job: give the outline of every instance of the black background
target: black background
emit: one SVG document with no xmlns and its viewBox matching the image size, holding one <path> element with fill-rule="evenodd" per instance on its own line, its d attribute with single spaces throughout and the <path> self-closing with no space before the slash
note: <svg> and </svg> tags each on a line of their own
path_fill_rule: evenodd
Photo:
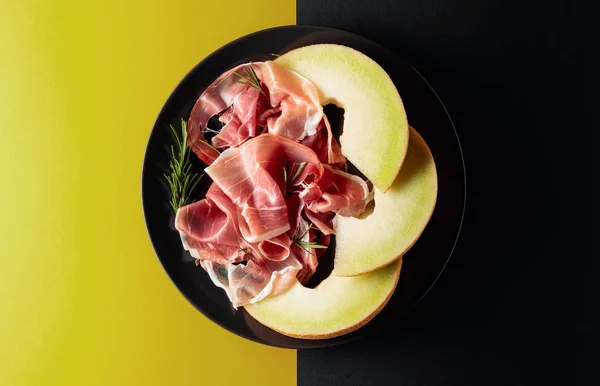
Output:
<svg viewBox="0 0 600 386">
<path fill-rule="evenodd" d="M 592 127 L 582 124 L 583 53 L 576 43 L 574 13 L 570 3 L 558 1 L 539 2 L 459 0 L 411 1 L 297 0 L 297 24 L 327 26 L 355 32 L 382 44 L 410 62 L 427 78 L 447 106 L 462 142 L 467 172 L 467 209 L 463 231 L 456 250 L 446 270 L 428 297 L 405 323 L 362 340 L 334 348 L 298 351 L 298 386 L 335 385 L 551 385 L 593 384 L 582 372 L 589 356 L 583 356 L 584 344 L 591 339 L 591 325 L 586 324 L 581 312 L 583 283 L 581 272 L 590 273 L 595 250 L 583 248 L 593 228 L 581 226 L 593 218 L 590 179 L 585 172 L 593 158 L 584 148 L 592 142 Z"/>
</svg>

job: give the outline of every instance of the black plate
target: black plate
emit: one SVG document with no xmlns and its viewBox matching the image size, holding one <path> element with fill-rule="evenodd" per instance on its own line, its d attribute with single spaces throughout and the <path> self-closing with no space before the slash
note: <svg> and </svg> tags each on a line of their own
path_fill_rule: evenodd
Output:
<svg viewBox="0 0 600 386">
<path fill-rule="evenodd" d="M 217 50 L 192 69 L 174 90 L 158 116 L 149 138 L 144 160 L 142 179 L 143 210 L 149 235 L 159 260 L 172 281 L 189 302 L 211 320 L 226 329 L 250 340 L 274 346 L 292 348 L 312 348 L 329 346 L 353 340 L 397 322 L 424 297 L 443 270 L 452 252 L 461 227 L 465 198 L 465 172 L 459 140 L 447 111 L 433 90 L 414 68 L 379 45 L 359 36 L 339 30 L 317 27 L 290 26 L 264 30 L 238 39 Z M 439 184 L 438 200 L 433 217 L 418 242 L 405 256 L 400 281 L 389 303 L 380 314 L 364 327 L 352 333 L 332 339 L 312 341 L 290 338 L 273 331 L 255 321 L 242 309 L 234 310 L 223 290 L 213 285 L 209 277 L 200 267 L 196 267 L 190 255 L 183 250 L 180 239 L 172 224 L 174 217 L 168 205 L 169 194 L 161 175 L 168 169 L 168 146 L 173 142 L 167 125 L 178 125 L 181 118 L 187 119 L 196 100 L 204 89 L 223 72 L 243 62 L 268 60 L 273 58 L 272 54 L 282 54 L 292 49 L 316 43 L 332 43 L 345 45 L 361 51 L 376 61 L 387 71 L 401 94 L 410 122 L 422 135 L 430 147 L 437 165 Z M 209 180 L 199 189 L 199 196 L 207 189 Z"/>
</svg>

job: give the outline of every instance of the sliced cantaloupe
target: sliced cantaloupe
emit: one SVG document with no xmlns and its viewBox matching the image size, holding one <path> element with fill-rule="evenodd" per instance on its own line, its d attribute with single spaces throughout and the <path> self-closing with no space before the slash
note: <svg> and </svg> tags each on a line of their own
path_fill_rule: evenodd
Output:
<svg viewBox="0 0 600 386">
<path fill-rule="evenodd" d="M 307 339 L 324 339 L 346 334 L 359 328 L 372 319 L 385 305 L 395 289 L 401 271 L 401 259 L 383 268 L 357 277 L 338 277 L 331 275 L 313 289 L 306 288 L 298 282 L 289 290 L 275 297 L 266 299 L 254 304 L 244 306 L 247 312 L 258 321 L 270 328 L 288 336 Z"/>
<path fill-rule="evenodd" d="M 317 88 L 321 105 L 334 104 L 345 110 L 344 117 L 343 132 L 340 138 L 342 152 L 352 164 L 358 168 L 380 191 L 385 192 L 393 183 L 402 163 L 407 150 L 409 133 L 406 114 L 398 91 L 386 72 L 374 61 L 360 52 L 345 46 L 329 44 L 318 44 L 295 49 L 279 57 L 274 61 L 300 74 L 312 82 Z"/>
<path fill-rule="evenodd" d="M 437 174 L 433 157 L 425 141 L 415 130 L 411 127 L 408 151 L 399 173 L 390 189 L 384 194 L 376 189 L 374 197 L 375 206 L 373 212 L 368 217 L 361 219 L 337 216 L 335 220 L 336 242 L 334 272 L 335 276 L 356 276 L 379 268 L 398 258 L 416 242 L 427 224 L 433 212 L 437 198 Z"/>
</svg>

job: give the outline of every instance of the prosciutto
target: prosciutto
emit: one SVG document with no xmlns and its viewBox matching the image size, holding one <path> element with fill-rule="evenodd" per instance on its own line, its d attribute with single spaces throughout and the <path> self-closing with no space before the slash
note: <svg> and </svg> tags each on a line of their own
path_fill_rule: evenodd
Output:
<svg viewBox="0 0 600 386">
<path fill-rule="evenodd" d="M 291 239 L 285 234 L 257 243 L 250 243 L 243 238 L 239 230 L 235 205 L 231 201 L 216 184 L 212 184 L 208 191 L 205 199 L 180 208 L 176 214 L 175 225 L 180 234 L 183 245 L 208 273 L 214 283 L 225 290 L 234 307 L 258 301 L 265 297 L 280 293 L 292 285 L 299 272 L 306 278 L 306 269 L 314 270 L 317 263 L 311 262 L 308 266 L 304 255 L 291 252 Z"/>
<path fill-rule="evenodd" d="M 249 260 L 246 265 L 240 264 L 237 265 L 229 263 L 223 264 L 210 261 L 201 261 L 201 265 L 208 273 L 214 284 L 224 289 L 232 304 L 235 308 L 247 304 L 251 304 L 261 300 L 268 296 L 274 296 L 283 292 L 293 285 L 297 278 L 298 272 L 302 271 L 302 264 L 291 255 L 289 258 L 281 262 L 261 261 Z"/>
<path fill-rule="evenodd" d="M 318 93 L 313 84 L 301 76 L 273 62 L 241 64 L 224 73 L 200 95 L 191 113 L 187 127 L 189 145 L 196 155 L 208 165 L 204 170 L 213 182 L 203 199 L 181 208 L 176 212 L 175 225 L 184 246 L 217 286 L 223 288 L 235 308 L 284 292 L 297 281 L 305 284 L 312 276 L 335 231 L 332 224 L 335 216 L 360 216 L 372 196 L 365 181 L 342 170 L 346 162 L 339 145 L 333 136 L 330 124 L 319 103 Z M 216 116 L 223 126 L 217 130 L 208 128 L 209 121 Z M 209 141 L 206 134 L 214 134 Z"/>
<path fill-rule="evenodd" d="M 253 255 L 259 258 L 274 261 L 282 261 L 289 255 L 291 239 L 282 234 L 259 242 L 249 242 L 241 234 L 239 222 L 239 212 L 234 204 L 218 185 L 212 184 L 207 193 L 205 199 L 180 208 L 177 212 L 175 220 L 175 225 L 180 234 L 184 248 L 195 258 L 221 263 L 238 263 Z"/>
<path fill-rule="evenodd" d="M 260 63 L 262 76 L 261 80 L 269 92 L 270 103 L 272 107 L 279 107 L 281 113 L 269 117 L 267 121 L 269 133 L 277 135 L 296 141 L 300 141 L 306 137 L 316 135 L 318 127 L 324 116 L 322 107 L 320 105 L 317 91 L 313 84 L 303 77 L 271 61 Z"/>
<path fill-rule="evenodd" d="M 320 161 L 332 164 L 343 164 L 345 161 L 339 145 L 331 133 L 331 129 L 320 105 L 317 91 L 313 84 L 298 74 L 271 61 L 242 64 L 224 73 L 201 94 L 192 110 L 187 127 L 189 145 L 199 158 L 209 165 L 219 156 L 219 151 L 238 146 L 250 138 L 266 133 L 281 136 L 304 144 L 320 155 Z M 209 142 L 204 135 L 214 131 L 206 127 L 213 116 L 218 116 L 223 126 Z M 255 74 L 260 83 L 260 87 L 249 87 L 247 79 L 253 79 Z"/>
<path fill-rule="evenodd" d="M 286 232 L 290 229 L 287 206 L 284 194 L 288 184 L 299 185 L 307 180 L 316 181 L 321 179 L 325 169 L 314 152 L 307 147 L 283 137 L 270 134 L 264 134 L 248 141 L 238 148 L 232 148 L 226 151 L 212 164 L 204 170 L 237 207 L 240 215 L 238 219 L 241 233 L 247 241 L 254 242 L 266 240 Z M 292 165 L 305 165 L 300 172 L 297 166 L 298 176 L 290 168 L 290 176 L 286 179 L 287 169 Z"/>
<path fill-rule="evenodd" d="M 322 163 L 316 153 L 307 146 L 281 136 L 267 133 L 246 141 L 241 146 L 225 150 L 205 171 L 213 181 L 204 199 L 181 208 L 177 212 L 175 225 L 180 234 L 185 249 L 198 259 L 215 284 L 225 289 L 234 307 L 258 301 L 266 297 L 280 293 L 291 286 L 295 278 L 303 283 L 309 280 L 318 265 L 318 257 L 324 252 L 323 248 L 311 248 L 311 242 L 326 247 L 329 243 L 329 235 L 333 234 L 332 220 L 337 213 L 359 214 L 369 193 L 366 183 L 359 178 Z"/>
<path fill-rule="evenodd" d="M 324 213 L 335 211 L 340 215 L 356 217 L 365 211 L 366 203 L 366 199 L 369 195 L 369 189 L 365 181 L 359 177 L 348 173 L 341 170 L 337 170 L 328 165 L 324 165 L 324 171 L 323 178 L 313 183 L 313 189 L 317 190 L 317 194 L 318 198 L 307 203 L 307 208 L 313 212 Z M 306 194 L 308 195 L 315 196 L 315 191 Z M 305 192 L 300 192 L 301 197 Z"/>
</svg>

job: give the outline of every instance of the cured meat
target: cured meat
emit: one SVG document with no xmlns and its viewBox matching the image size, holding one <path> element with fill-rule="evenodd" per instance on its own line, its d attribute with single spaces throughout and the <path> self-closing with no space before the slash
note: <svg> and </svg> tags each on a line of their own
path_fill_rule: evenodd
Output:
<svg viewBox="0 0 600 386">
<path fill-rule="evenodd" d="M 321 163 L 315 153 L 308 147 L 283 137 L 267 133 L 246 141 L 239 147 L 226 150 L 205 171 L 214 180 L 204 199 L 178 209 L 175 226 L 180 233 L 184 248 L 198 259 L 216 285 L 224 288 L 235 307 L 257 301 L 282 292 L 294 283 L 295 278 L 305 284 L 315 271 L 324 248 L 311 248 L 311 243 L 329 246 L 329 235 L 334 233 L 332 223 L 335 214 L 359 215 L 364 209 L 369 192 L 366 183 L 359 178 Z"/>
<path fill-rule="evenodd" d="M 180 208 L 176 214 L 175 225 L 180 234 L 185 249 L 189 251 L 192 256 L 199 259 L 223 263 L 237 263 L 253 255 L 257 258 L 278 261 L 284 260 L 289 254 L 291 239 L 285 234 L 278 235 L 266 240 L 256 243 L 250 243 L 242 236 L 238 222 L 239 216 L 238 209 L 216 184 L 212 184 L 208 191 L 205 199 Z"/>
<path fill-rule="evenodd" d="M 230 108 L 240 95 L 247 91 L 248 87 L 240 83 L 237 83 L 234 76 L 234 72 L 240 71 L 248 65 L 240 65 L 224 73 L 215 80 L 200 96 L 193 107 L 187 126 L 187 134 L 188 144 L 191 148 L 203 162 L 210 164 L 219 156 L 219 152 L 208 143 L 205 138 L 204 133 L 210 118 Z M 229 116 L 233 119 L 233 113 Z"/>
<path fill-rule="evenodd" d="M 334 233 L 332 222 L 335 214 L 358 215 L 364 210 L 369 192 L 367 184 L 359 178 L 321 163 L 316 153 L 302 144 L 283 137 L 267 133 L 248 140 L 238 147 L 225 150 L 205 171 L 214 180 L 204 199 L 178 209 L 175 226 L 180 233 L 184 248 L 198 259 L 215 283 L 225 289 L 235 307 L 282 292 L 293 284 L 294 277 L 306 284 L 314 272 L 324 248 L 311 248 L 311 243 L 329 246 L 329 235 Z"/>
<path fill-rule="evenodd" d="M 207 198 L 179 209 L 176 215 L 175 225 L 181 236 L 183 245 L 209 274 L 215 285 L 225 289 L 234 307 L 260 300 L 264 297 L 280 293 L 292 285 L 299 271 L 305 269 L 305 265 L 298 260 L 295 255 L 290 253 L 291 240 L 287 235 L 283 234 L 259 243 L 249 243 L 241 236 L 237 222 L 236 207 L 216 184 L 212 184 L 207 193 Z"/>
<path fill-rule="evenodd" d="M 325 115 L 323 120 L 326 128 L 327 144 L 327 159 L 326 163 L 333 166 L 340 168 L 346 163 L 346 159 L 341 152 L 341 148 L 339 144 L 332 134 L 332 130 L 329 121 Z"/>
<path fill-rule="evenodd" d="M 346 162 L 346 158 L 342 155 L 340 146 L 336 139 L 333 136 L 330 124 L 326 116 L 323 114 L 323 118 L 318 127 L 315 135 L 306 137 L 300 141 L 300 143 L 312 149 L 317 155 L 322 163 L 329 164 L 337 168 L 343 167 Z"/>
<path fill-rule="evenodd" d="M 229 212 L 216 204 L 211 198 L 222 194 L 216 185 L 212 185 L 207 194 L 207 198 L 183 207 L 176 212 L 175 227 L 179 231 L 184 248 L 195 258 L 223 263 L 240 261 L 239 250 L 239 241 L 237 225 Z"/>
<path fill-rule="evenodd" d="M 257 136 L 261 131 L 258 125 L 256 113 L 260 97 L 260 91 L 254 88 L 247 88 L 244 92 L 238 95 L 230 109 L 229 109 L 218 118 L 224 125 L 216 136 L 212 140 L 212 145 L 217 148 L 237 147 L 249 138 Z"/>
<path fill-rule="evenodd" d="M 224 73 L 201 94 L 192 110 L 188 123 L 188 142 L 193 151 L 206 163 L 210 165 L 219 155 L 218 149 L 226 149 L 239 146 L 245 141 L 266 132 L 300 142 L 314 150 L 319 156 L 320 161 L 331 164 L 342 165 L 345 161 L 339 145 L 333 136 L 328 122 L 319 103 L 317 90 L 311 82 L 299 75 L 271 61 L 242 64 Z M 218 131 L 209 144 L 205 137 L 209 120 L 214 116 L 220 114 L 219 119 L 224 126 Z M 242 77 L 248 79 L 253 78 L 255 74 L 260 83 L 260 88 L 248 86 Z"/>
<path fill-rule="evenodd" d="M 209 166 L 204 171 L 214 180 L 204 199 L 181 208 L 177 212 L 175 225 L 181 236 L 183 245 L 207 272 L 215 284 L 224 289 L 235 308 L 285 291 L 297 280 L 305 284 L 314 273 L 334 231 L 332 223 L 335 216 L 359 216 L 371 196 L 367 184 L 360 178 L 339 170 L 347 163 L 339 145 L 333 136 L 330 124 L 320 105 L 317 90 L 307 79 L 272 62 L 242 64 L 224 73 L 203 92 L 193 108 L 187 127 L 189 147 Z M 223 126 L 218 130 L 207 129 L 208 121 L 217 115 Z M 212 131 L 214 135 L 209 143 L 204 135 Z"/>
<path fill-rule="evenodd" d="M 241 233 L 245 240 L 252 243 L 267 240 L 286 232 L 290 229 L 287 206 L 284 194 L 287 185 L 285 167 L 294 164 L 305 164 L 294 181 L 298 184 L 307 179 L 319 180 L 324 172 L 324 168 L 313 151 L 300 144 L 279 136 L 264 134 L 248 141 L 238 148 L 227 149 L 213 164 L 204 170 L 237 207 L 239 215 L 238 220 Z"/>
<path fill-rule="evenodd" d="M 291 254 L 290 256 L 283 261 L 275 262 L 269 260 L 249 261 L 245 264 L 220 263 L 206 260 L 200 263 L 208 273 L 214 283 L 225 290 L 232 304 L 236 308 L 243 305 L 259 301 L 268 296 L 273 296 L 283 292 L 289 288 L 295 283 L 298 273 L 302 268 L 302 264 Z"/>
<path fill-rule="evenodd" d="M 324 165 L 324 174 L 321 178 L 304 187 L 304 190 L 300 194 L 301 199 L 306 202 L 308 209 L 313 212 L 320 213 L 325 213 L 334 211 L 343 216 L 358 216 L 365 210 L 366 204 L 366 200 L 369 196 L 369 189 L 366 183 L 360 177 L 335 169 L 328 165 Z"/>
<path fill-rule="evenodd" d="M 314 212 L 309 209 L 305 209 L 304 212 L 309 221 L 311 221 L 314 226 L 321 231 L 324 235 L 328 235 L 335 234 L 333 227 L 333 220 L 336 214 L 335 212 L 327 212 L 323 213 L 319 212 Z"/>
<path fill-rule="evenodd" d="M 262 80 L 269 92 L 271 107 L 280 106 L 281 114 L 267 118 L 269 133 L 285 137 L 296 142 L 317 133 L 317 128 L 323 117 L 323 111 L 320 105 L 317 91 L 313 84 L 303 77 L 271 61 L 260 63 Z"/>
<path fill-rule="evenodd" d="M 290 255 L 291 240 L 288 236 L 284 234 L 280 234 L 269 239 L 262 241 L 258 243 L 257 247 L 261 255 L 272 261 L 281 261 L 286 259 Z"/>
</svg>

